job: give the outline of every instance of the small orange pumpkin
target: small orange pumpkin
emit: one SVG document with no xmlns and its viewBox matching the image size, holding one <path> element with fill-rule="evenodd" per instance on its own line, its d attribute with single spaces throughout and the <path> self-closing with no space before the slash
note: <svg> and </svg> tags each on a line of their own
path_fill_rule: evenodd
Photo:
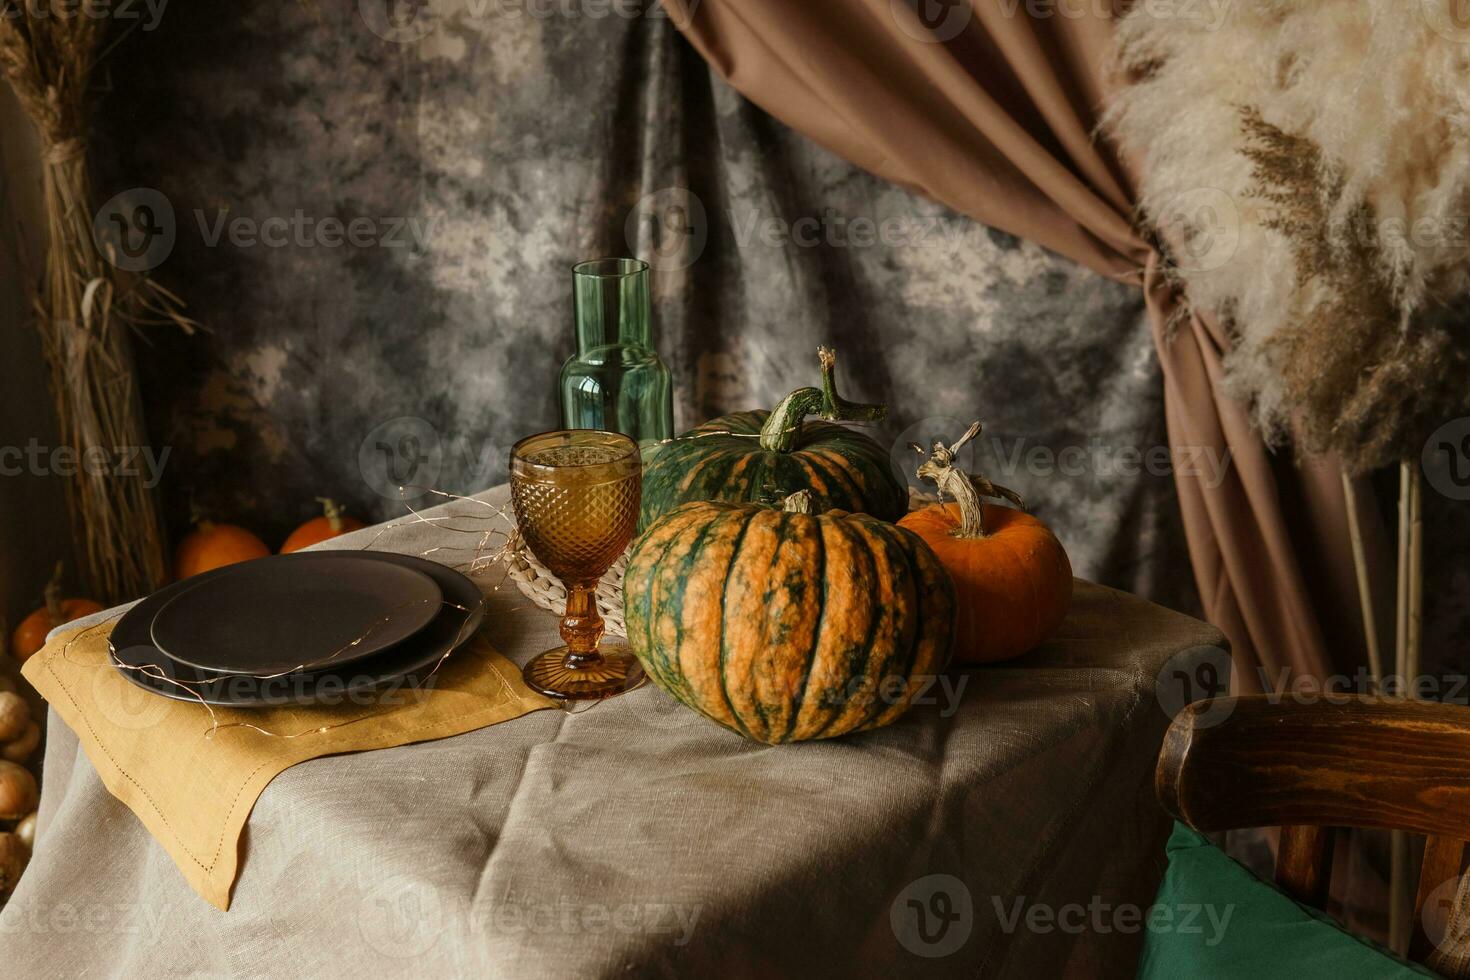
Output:
<svg viewBox="0 0 1470 980">
<path fill-rule="evenodd" d="M 954 582 L 957 598 L 954 662 L 975 664 L 1005 660 L 1021 655 L 1045 641 L 1064 620 L 1071 599 L 1073 580 L 1069 558 L 1056 536 L 1041 522 L 1021 509 L 981 503 L 981 495 L 1006 498 L 1021 506 L 1020 496 L 977 475 L 966 474 L 952 465 L 958 449 L 981 432 L 978 421 L 953 447 L 936 442 L 929 459 L 918 468 L 919 477 L 936 481 L 942 495 L 952 496 L 957 503 L 933 505 L 906 515 L 898 524 L 916 533 L 929 545 Z"/>
<path fill-rule="evenodd" d="M 175 553 L 175 577 L 182 579 L 234 563 L 268 556 L 272 553 L 260 538 L 244 528 L 227 524 L 218 524 L 208 520 L 200 520 L 195 529 L 180 542 Z"/>
<path fill-rule="evenodd" d="M 58 563 L 44 593 L 45 604 L 22 620 L 12 635 L 11 650 L 16 659 L 23 663 L 43 647 L 48 633 L 53 629 L 66 623 L 103 610 L 102 605 L 90 599 L 61 597 L 62 564 Z"/>
<path fill-rule="evenodd" d="M 344 534 L 361 529 L 366 526 L 363 522 L 346 515 L 340 505 L 331 499 L 320 497 L 316 499 L 322 504 L 324 515 L 312 519 L 301 525 L 289 535 L 280 550 L 281 554 L 291 553 Z"/>
</svg>

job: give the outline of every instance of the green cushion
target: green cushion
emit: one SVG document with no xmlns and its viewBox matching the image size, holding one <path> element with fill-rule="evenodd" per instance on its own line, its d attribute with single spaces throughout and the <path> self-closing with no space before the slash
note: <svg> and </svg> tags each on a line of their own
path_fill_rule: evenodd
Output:
<svg viewBox="0 0 1470 980">
<path fill-rule="evenodd" d="M 1386 980 L 1435 975 L 1403 961 L 1376 944 L 1342 930 L 1324 914 L 1296 902 L 1224 854 L 1200 834 L 1177 822 L 1167 846 L 1169 863 L 1155 903 L 1147 918 L 1145 944 L 1137 975 L 1142 980 L 1229 980 L 1236 977 L 1245 980 L 1360 980 Z"/>
</svg>

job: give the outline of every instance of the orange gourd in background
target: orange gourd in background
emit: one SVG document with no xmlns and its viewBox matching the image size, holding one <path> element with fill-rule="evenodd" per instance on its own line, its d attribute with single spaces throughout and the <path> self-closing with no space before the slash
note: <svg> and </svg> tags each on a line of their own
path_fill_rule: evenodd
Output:
<svg viewBox="0 0 1470 980">
<path fill-rule="evenodd" d="M 341 506 L 331 499 L 315 498 L 322 504 L 324 515 L 308 520 L 290 534 L 280 549 L 281 554 L 291 553 L 321 542 L 366 527 L 364 523 L 345 514 Z"/>
<path fill-rule="evenodd" d="M 234 563 L 269 556 L 271 551 L 258 536 L 241 527 L 202 520 L 196 524 L 195 529 L 180 542 L 175 553 L 175 577 L 182 579 Z"/>
<path fill-rule="evenodd" d="M 53 629 L 66 623 L 103 610 L 102 605 L 90 599 L 61 597 L 62 564 L 58 563 L 52 577 L 45 590 L 45 604 L 22 620 L 12 635 L 11 650 L 16 659 L 23 663 L 44 646 L 47 634 Z"/>
<path fill-rule="evenodd" d="M 919 477 L 934 480 L 942 492 L 958 502 L 928 506 L 903 517 L 898 524 L 914 532 L 928 544 L 955 583 L 957 605 L 953 661 L 958 664 L 995 662 L 1019 656 L 1044 642 L 1065 619 L 1074 586 L 1070 562 L 1060 542 L 1043 523 L 1021 509 L 981 503 L 981 496 L 1005 497 L 1020 505 L 1021 500 L 1014 492 L 952 467 L 957 450 L 980 432 L 978 422 L 951 448 L 936 442 L 930 457 L 919 469 Z"/>
</svg>

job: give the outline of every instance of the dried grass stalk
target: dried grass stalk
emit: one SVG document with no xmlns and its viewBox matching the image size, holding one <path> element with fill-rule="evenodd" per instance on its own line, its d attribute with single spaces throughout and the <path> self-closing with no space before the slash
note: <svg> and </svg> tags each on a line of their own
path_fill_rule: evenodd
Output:
<svg viewBox="0 0 1470 980">
<path fill-rule="evenodd" d="M 0 68 L 42 138 L 46 263 L 34 299 L 34 313 L 42 337 L 63 443 L 83 453 L 93 446 L 109 451 L 147 445 L 129 331 L 144 324 L 170 323 L 191 333 L 198 326 L 181 312 L 180 299 L 147 278 L 119 271 L 100 253 L 94 239 L 84 136 L 89 104 L 89 82 L 98 57 L 106 21 L 100 18 L 55 16 L 8 4 L 0 21 Z M 117 468 L 80 466 L 66 486 L 75 543 L 89 590 L 100 600 L 117 602 L 154 590 L 167 579 L 166 542 L 157 499 L 141 475 L 97 471 Z"/>
<path fill-rule="evenodd" d="M 1287 322 L 1263 344 L 1263 358 L 1282 380 L 1283 407 L 1293 420 L 1300 447 L 1314 453 L 1336 452 L 1354 472 L 1390 465 L 1416 449 L 1443 420 L 1470 409 L 1470 304 L 1463 295 L 1416 309 L 1405 306 L 1403 293 L 1384 271 L 1393 265 L 1377 229 L 1382 225 L 1369 203 L 1344 199 L 1344 180 L 1339 168 L 1311 141 L 1268 123 L 1254 107 L 1241 109 L 1245 140 L 1240 152 L 1252 162 L 1252 196 L 1271 206 L 1262 210 L 1261 226 L 1279 233 L 1289 245 L 1297 286 Z"/>
</svg>

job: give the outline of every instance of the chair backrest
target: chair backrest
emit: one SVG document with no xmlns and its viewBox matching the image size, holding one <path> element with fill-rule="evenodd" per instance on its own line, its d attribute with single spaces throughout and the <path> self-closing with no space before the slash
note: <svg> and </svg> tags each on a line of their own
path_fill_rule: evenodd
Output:
<svg viewBox="0 0 1470 980">
<path fill-rule="evenodd" d="M 1396 830 L 1428 835 L 1415 905 L 1410 958 L 1445 975 L 1470 978 L 1470 878 L 1462 879 L 1470 836 L 1470 711 L 1464 707 L 1403 699 L 1321 694 L 1314 703 L 1263 695 L 1213 699 L 1194 703 L 1179 713 L 1167 733 L 1156 770 L 1156 793 L 1165 810 L 1201 833 L 1276 825 L 1282 827 L 1275 872 L 1278 886 L 1297 900 L 1320 909 L 1325 905 L 1331 865 L 1332 827 Z"/>
</svg>

